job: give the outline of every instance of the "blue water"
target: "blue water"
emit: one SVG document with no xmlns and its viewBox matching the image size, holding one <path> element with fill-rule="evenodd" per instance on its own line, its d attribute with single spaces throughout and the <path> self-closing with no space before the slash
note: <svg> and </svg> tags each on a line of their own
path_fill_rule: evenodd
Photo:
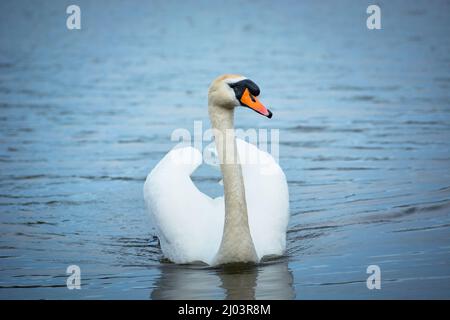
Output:
<svg viewBox="0 0 450 320">
<path fill-rule="evenodd" d="M 0 299 L 101 299 L 240 298 L 309 299 L 450 298 L 450 36 L 449 1 L 377 1 L 382 11 L 382 30 L 367 30 L 366 23 L 368 1 L 76 1 L 82 11 L 82 29 L 70 31 L 66 29 L 66 1 L 0 1 Z M 280 163 L 289 181 L 291 214 L 286 257 L 257 266 L 229 270 L 171 264 L 164 260 L 143 202 L 142 188 L 146 175 L 174 144 L 169 137 L 175 128 L 193 129 L 194 120 L 203 120 L 208 127 L 206 93 L 210 80 L 223 73 L 242 73 L 260 85 L 263 100 L 275 114 L 271 121 L 243 108 L 236 113 L 236 127 L 280 129 Z M 197 173 L 195 181 L 202 190 L 217 191 L 218 172 L 205 170 Z M 81 290 L 66 289 L 66 268 L 73 263 L 81 267 Z M 380 290 L 368 290 L 366 268 L 373 263 L 381 268 L 382 285 Z"/>
</svg>

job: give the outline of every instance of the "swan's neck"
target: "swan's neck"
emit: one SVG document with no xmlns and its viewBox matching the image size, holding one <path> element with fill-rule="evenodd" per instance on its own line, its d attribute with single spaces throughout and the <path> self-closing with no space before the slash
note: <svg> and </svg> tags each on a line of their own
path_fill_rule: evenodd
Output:
<svg viewBox="0 0 450 320">
<path fill-rule="evenodd" d="M 219 158 L 221 162 L 221 169 L 223 178 L 225 205 L 225 217 L 223 235 L 220 247 L 215 259 L 215 264 L 221 264 L 237 262 L 257 262 L 258 258 L 255 249 L 250 232 L 249 226 L 244 184 L 241 167 L 238 156 L 234 130 L 234 110 L 216 106 L 209 104 L 209 114 L 214 133 L 216 146 Z"/>
</svg>

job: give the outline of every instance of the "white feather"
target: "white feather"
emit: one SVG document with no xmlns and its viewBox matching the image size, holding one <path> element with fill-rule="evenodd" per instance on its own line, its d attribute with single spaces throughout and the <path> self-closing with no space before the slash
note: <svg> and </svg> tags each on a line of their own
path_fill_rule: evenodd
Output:
<svg viewBox="0 0 450 320">
<path fill-rule="evenodd" d="M 225 211 L 223 196 L 214 199 L 199 191 L 191 179 L 191 175 L 202 162 L 201 152 L 192 147 L 185 147 L 177 149 L 173 149 L 163 158 L 147 177 L 144 187 L 144 197 L 147 207 L 157 231 L 164 255 L 170 260 L 176 263 L 190 263 L 198 261 L 211 264 L 219 248 L 222 237 Z M 241 163 L 244 181 L 251 236 L 259 259 L 269 255 L 282 255 L 286 246 L 286 231 L 289 218 L 289 199 L 287 182 L 284 173 L 271 155 L 242 140 L 236 139 L 240 159 L 251 159 Z M 182 161 L 187 158 L 192 161 Z"/>
</svg>

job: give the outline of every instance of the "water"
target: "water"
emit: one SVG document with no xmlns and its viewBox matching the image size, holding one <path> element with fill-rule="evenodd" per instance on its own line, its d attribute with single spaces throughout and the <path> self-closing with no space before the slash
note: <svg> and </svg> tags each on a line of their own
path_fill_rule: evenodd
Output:
<svg viewBox="0 0 450 320">
<path fill-rule="evenodd" d="M 382 9 L 382 30 L 368 31 L 365 11 L 370 1 L 251 2 L 247 1 L 154 1 L 150 2 L 76 1 L 82 12 L 82 31 L 66 30 L 65 1 L 2 1 L 0 5 L 0 298 L 38 299 L 261 298 L 309 299 L 314 298 L 450 298 L 450 75 L 449 1 L 377 1 Z M 163 258 L 143 202 L 142 188 L 146 175 L 175 143 L 169 140 L 171 132 L 177 128 L 193 129 L 193 120 L 203 120 L 207 127 L 206 91 L 210 81 L 221 73 L 244 73 L 260 85 L 264 101 L 275 114 L 271 121 L 245 109 L 237 111 L 236 127 L 280 128 L 280 163 L 289 181 L 291 213 L 286 257 L 251 268 L 219 269 L 169 264 Z M 220 194 L 217 171 L 200 170 L 195 176 L 199 188 Z M 72 264 L 81 266 L 83 290 L 67 290 L 65 269 Z M 368 290 L 366 268 L 373 263 L 381 267 L 382 290 Z"/>
</svg>

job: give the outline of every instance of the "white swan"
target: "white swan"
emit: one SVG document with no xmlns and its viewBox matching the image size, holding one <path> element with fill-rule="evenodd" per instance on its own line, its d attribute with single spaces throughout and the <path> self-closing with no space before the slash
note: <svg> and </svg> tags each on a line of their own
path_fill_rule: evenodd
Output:
<svg viewBox="0 0 450 320">
<path fill-rule="evenodd" d="M 190 176 L 202 162 L 202 156 L 199 150 L 192 147 L 176 148 L 171 150 L 148 175 L 144 187 L 144 198 L 159 237 L 162 250 L 166 258 L 176 263 L 190 263 L 198 261 L 213 265 L 241 262 L 259 262 L 264 256 L 275 255 L 282 255 L 286 246 L 286 231 L 289 218 L 289 200 L 287 183 L 284 173 L 271 155 L 234 136 L 234 108 L 241 105 L 251 108 L 261 114 L 270 118 L 273 114 L 262 105 L 256 97 L 260 94 L 258 86 L 250 80 L 238 75 L 223 75 L 212 82 L 208 94 L 208 108 L 223 177 L 224 197 L 212 198 L 199 191 L 192 181 Z"/>
</svg>

